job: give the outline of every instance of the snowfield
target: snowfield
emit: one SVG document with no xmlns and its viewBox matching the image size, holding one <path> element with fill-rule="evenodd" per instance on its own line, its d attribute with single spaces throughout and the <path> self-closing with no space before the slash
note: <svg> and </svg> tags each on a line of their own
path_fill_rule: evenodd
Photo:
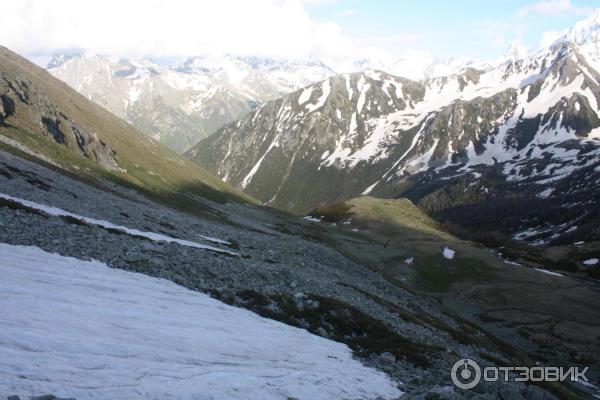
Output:
<svg viewBox="0 0 600 400">
<path fill-rule="evenodd" d="M 169 281 L 111 268 L 98 261 L 85 261 L 45 252 L 38 248 L 0 244 L 0 393 L 4 395 L 17 394 L 24 397 L 49 393 L 62 397 L 73 397 L 78 400 L 95 399 L 252 399 L 261 400 L 293 398 L 314 400 L 396 398 L 402 394 L 384 373 L 366 367 L 354 359 L 348 346 L 310 334 L 306 331 L 263 318 L 249 311 L 229 306 L 206 295 L 188 290 Z"/>
</svg>

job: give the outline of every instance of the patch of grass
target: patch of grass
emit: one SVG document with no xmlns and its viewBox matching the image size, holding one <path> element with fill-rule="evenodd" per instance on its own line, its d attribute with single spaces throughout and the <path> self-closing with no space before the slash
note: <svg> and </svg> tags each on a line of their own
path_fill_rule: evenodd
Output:
<svg viewBox="0 0 600 400">
<path fill-rule="evenodd" d="M 90 160 L 77 154 L 45 137 L 28 133 L 14 127 L 0 128 L 0 134 L 16 140 L 24 146 L 40 154 L 58 165 L 50 164 L 44 160 L 1 142 L 0 148 L 19 157 L 35 162 L 77 181 L 92 186 L 119 196 L 124 196 L 121 192 L 114 191 L 106 182 L 111 182 L 119 186 L 131 189 L 152 200 L 172 208 L 205 218 L 224 220 L 222 216 L 217 213 L 205 202 L 206 200 L 218 203 L 224 203 L 230 200 L 241 201 L 238 197 L 218 190 L 201 182 L 184 184 L 180 186 L 171 186 L 162 182 L 153 182 L 154 176 L 148 174 L 149 182 L 141 181 L 133 174 L 107 170 Z"/>
<path fill-rule="evenodd" d="M 476 259 L 456 257 L 450 261 L 437 255 L 431 256 L 422 256 L 416 260 L 414 268 L 417 276 L 417 284 L 424 290 L 432 292 L 446 292 L 450 289 L 452 285 L 460 282 L 479 281 L 490 281 L 494 274 L 491 270 Z"/>
<path fill-rule="evenodd" d="M 326 222 L 335 223 L 347 218 L 351 215 L 351 205 L 345 202 L 340 202 L 342 203 L 337 203 L 318 207 L 311 211 L 309 214 L 314 217 L 321 218 L 322 221 Z"/>
</svg>

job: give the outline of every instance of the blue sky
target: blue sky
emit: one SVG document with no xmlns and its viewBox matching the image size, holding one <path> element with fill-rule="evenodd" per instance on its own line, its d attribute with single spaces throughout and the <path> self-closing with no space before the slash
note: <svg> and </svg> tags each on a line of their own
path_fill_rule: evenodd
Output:
<svg viewBox="0 0 600 400">
<path fill-rule="evenodd" d="M 311 16 L 320 20 L 332 20 L 341 26 L 343 32 L 358 42 L 385 49 L 393 54 L 400 54 L 408 49 L 423 50 L 440 57 L 459 56 L 474 58 L 494 58 L 502 55 L 514 39 L 532 50 L 538 48 L 544 32 L 564 30 L 586 16 L 590 9 L 600 7 L 600 1 L 584 0 L 560 1 L 534 1 L 500 0 L 484 1 L 462 0 L 445 1 L 439 0 L 422 1 L 394 0 L 319 0 L 306 2 L 306 9 Z"/>
</svg>

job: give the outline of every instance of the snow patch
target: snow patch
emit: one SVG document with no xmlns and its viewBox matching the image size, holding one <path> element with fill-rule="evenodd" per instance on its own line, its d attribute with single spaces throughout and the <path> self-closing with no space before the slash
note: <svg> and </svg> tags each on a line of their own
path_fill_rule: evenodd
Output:
<svg viewBox="0 0 600 400">
<path fill-rule="evenodd" d="M 543 191 L 537 194 L 537 197 L 542 198 L 546 198 L 550 197 L 554 190 L 554 188 L 548 188 Z"/>
<path fill-rule="evenodd" d="M 264 159 L 272 149 L 279 146 L 277 142 L 273 141 L 267 150 L 261 157 L 244 178 L 242 181 L 241 185 L 242 189 L 245 189 L 252 179 L 260 167 L 260 166 L 264 160 Z"/>
<path fill-rule="evenodd" d="M 39 248 L 0 244 L 0 367 L 3 377 L 0 381 L 0 393 L 16 393 L 25 398 L 46 393 L 86 400 L 118 398 L 131 400 L 160 399 L 180 400 L 193 398 L 266 400 L 291 398 L 317 400 L 348 398 L 357 399 L 396 398 L 402 394 L 384 373 L 366 367 L 356 360 L 347 346 L 225 304 L 202 293 L 192 291 L 166 280 L 112 268 L 98 261 L 84 261 L 43 251 Z"/>
<path fill-rule="evenodd" d="M 302 217 L 304 218 L 302 219 L 312 222 L 322 222 L 321 218 L 315 217 L 309 215 L 309 216 Z"/>
<path fill-rule="evenodd" d="M 324 105 L 330 94 L 331 90 L 331 84 L 329 80 L 326 80 L 322 82 L 321 87 L 322 93 L 318 100 L 316 104 L 308 104 L 307 109 L 309 113 L 315 111 L 319 109 Z"/>
<path fill-rule="evenodd" d="M 508 260 L 504 260 L 503 259 L 504 263 L 511 265 L 518 266 L 522 266 L 522 264 L 518 263 Z"/>
<path fill-rule="evenodd" d="M 313 89 L 313 86 L 308 86 L 310 87 L 305 88 L 298 98 L 298 105 L 300 105 L 300 106 L 307 102 L 311 97 Z"/>
<path fill-rule="evenodd" d="M 141 237 L 154 241 L 161 242 L 176 243 L 184 246 L 213 251 L 235 256 L 239 256 L 239 254 L 211 246 L 206 245 L 186 240 L 175 238 L 165 235 L 152 232 L 142 231 L 136 229 L 114 224 L 110 222 L 83 216 L 63 210 L 59 208 L 41 204 L 0 193 L 0 198 L 18 203 L 26 207 L 41 211 L 47 215 L 59 217 L 71 217 L 87 224 L 99 226 L 103 228 L 117 230 L 129 235 Z M 201 238 L 211 242 L 227 245 L 231 243 L 223 240 L 207 236 L 201 235 Z"/>
<path fill-rule="evenodd" d="M 455 255 L 455 251 L 447 247 L 444 247 L 443 252 L 444 259 L 445 258 L 451 260 L 453 259 Z"/>
<path fill-rule="evenodd" d="M 565 277 L 562 274 L 551 271 L 544 269 L 539 268 L 535 268 L 535 270 L 549 275 L 561 277 Z"/>
<path fill-rule="evenodd" d="M 371 193 L 371 192 L 377 185 L 380 181 L 376 181 L 376 182 L 365 189 L 362 193 L 363 196 L 365 196 Z"/>
</svg>

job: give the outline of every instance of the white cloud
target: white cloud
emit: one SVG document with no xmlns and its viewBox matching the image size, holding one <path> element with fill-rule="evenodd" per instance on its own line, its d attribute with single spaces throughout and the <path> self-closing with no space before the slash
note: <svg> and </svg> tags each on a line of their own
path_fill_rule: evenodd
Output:
<svg viewBox="0 0 600 400">
<path fill-rule="evenodd" d="M 353 42 L 343 34 L 341 29 L 335 22 L 314 20 L 308 15 L 301 0 L 222 0 L 200 1 L 174 0 L 114 0 L 92 1 L 70 0 L 25 0 L 4 2 L 0 14 L 0 43 L 22 54 L 41 56 L 67 49 L 83 49 L 90 52 L 127 57 L 182 57 L 209 53 L 227 53 L 260 55 L 276 57 L 305 57 L 311 54 L 322 55 L 330 58 L 347 57 L 358 50 Z"/>
<path fill-rule="evenodd" d="M 374 36 L 360 37 L 355 39 L 357 43 L 364 44 L 372 45 L 393 44 L 413 44 L 422 40 L 426 37 L 425 35 L 416 33 L 405 33 L 407 34 L 384 35 L 378 36 Z"/>
<path fill-rule="evenodd" d="M 518 16 L 523 17 L 532 14 L 542 14 L 555 16 L 576 15 L 584 16 L 590 14 L 593 9 L 589 7 L 579 7 L 571 3 L 571 0 L 540 0 L 530 5 L 523 7 L 518 10 Z"/>
</svg>

